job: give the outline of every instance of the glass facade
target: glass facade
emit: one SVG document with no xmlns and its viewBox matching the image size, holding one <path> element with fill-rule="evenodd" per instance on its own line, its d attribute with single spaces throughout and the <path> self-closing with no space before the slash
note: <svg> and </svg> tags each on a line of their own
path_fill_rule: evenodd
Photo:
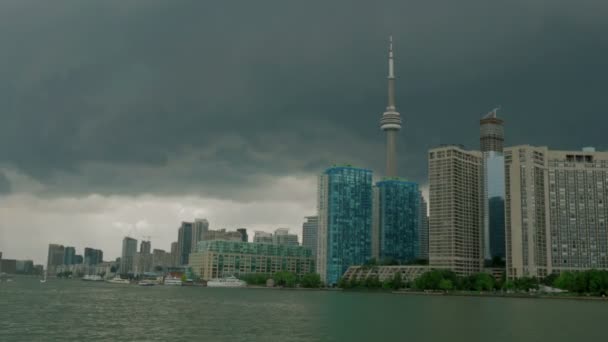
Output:
<svg viewBox="0 0 608 342">
<path fill-rule="evenodd" d="M 420 218 L 420 196 L 418 184 L 400 180 L 387 180 L 376 183 L 378 204 L 376 207 L 378 212 L 375 216 L 377 221 L 379 256 L 380 261 L 391 263 L 405 263 L 413 261 L 420 256 L 419 224 Z"/>
<path fill-rule="evenodd" d="M 504 260 L 505 256 L 505 227 L 504 210 L 505 188 L 505 180 L 504 157 L 502 152 L 492 152 L 484 152 L 484 252 L 484 259 L 490 260 L 496 257 Z"/>
<path fill-rule="evenodd" d="M 328 168 L 321 176 L 319 182 L 319 220 L 317 262 L 318 271 L 323 281 L 329 286 L 335 285 L 350 266 L 363 264 L 371 259 L 371 248 L 372 236 L 371 232 L 372 220 L 372 171 L 345 166 Z"/>
</svg>

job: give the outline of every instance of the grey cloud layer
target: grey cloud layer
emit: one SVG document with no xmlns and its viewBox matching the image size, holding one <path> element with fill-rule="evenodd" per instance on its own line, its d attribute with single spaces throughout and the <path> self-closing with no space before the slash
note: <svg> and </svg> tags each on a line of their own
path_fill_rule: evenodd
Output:
<svg viewBox="0 0 608 342">
<path fill-rule="evenodd" d="M 608 123 L 603 101 L 608 80 L 607 5 L 585 0 L 573 5 L 565 1 L 516 1 L 497 5 L 487 1 L 381 1 L 235 2 L 171 1 L 78 1 L 28 2 L 12 0 L 0 2 L 0 120 L 0 164 L 9 165 L 47 186 L 49 192 L 162 193 L 191 192 L 238 198 L 241 189 L 270 182 L 268 177 L 312 174 L 335 162 L 350 162 L 381 171 L 383 167 L 383 137 L 376 124 L 385 105 L 386 35 L 395 35 L 398 60 L 398 108 L 406 119 L 400 142 L 400 168 L 402 175 L 423 183 L 426 178 L 426 149 L 440 143 L 463 143 L 474 148 L 477 144 L 477 118 L 498 103 L 503 105 L 509 143 L 545 144 L 558 148 L 577 148 L 587 144 L 608 149 L 604 131 Z M 10 184 L 0 174 L 0 192 L 10 191 Z"/>
</svg>

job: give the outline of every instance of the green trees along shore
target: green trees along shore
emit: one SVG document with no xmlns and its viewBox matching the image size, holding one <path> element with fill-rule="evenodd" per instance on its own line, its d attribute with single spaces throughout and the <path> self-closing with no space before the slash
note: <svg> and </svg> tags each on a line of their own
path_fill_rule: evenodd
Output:
<svg viewBox="0 0 608 342">
<path fill-rule="evenodd" d="M 397 290 L 403 288 L 418 290 L 449 291 L 464 291 L 487 292 L 493 291 L 526 292 L 536 291 L 543 285 L 563 290 L 573 294 L 602 296 L 608 294 L 608 271 L 600 270 L 592 270 L 581 272 L 563 272 L 559 274 L 554 274 L 542 279 L 530 277 L 525 277 L 512 280 L 503 281 L 495 279 L 492 275 L 485 273 L 479 273 L 464 277 L 457 276 L 454 272 L 447 270 L 430 270 L 411 282 L 404 281 L 400 273 L 396 273 L 391 279 L 381 282 L 376 275 L 363 279 L 341 279 L 337 286 L 343 289 L 386 289 Z"/>
<path fill-rule="evenodd" d="M 298 277 L 295 273 L 283 271 L 281 272 L 277 272 L 273 274 L 245 274 L 238 277 L 249 285 L 260 286 L 266 286 L 268 280 L 272 279 L 274 283 L 274 286 L 293 288 L 298 286 L 305 288 L 319 288 L 323 286 L 319 275 L 315 273 L 309 273 Z"/>
</svg>

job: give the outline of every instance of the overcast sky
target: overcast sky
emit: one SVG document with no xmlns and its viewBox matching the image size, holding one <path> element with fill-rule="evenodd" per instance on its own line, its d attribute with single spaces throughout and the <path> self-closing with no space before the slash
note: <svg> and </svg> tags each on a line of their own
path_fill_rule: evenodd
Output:
<svg viewBox="0 0 608 342">
<path fill-rule="evenodd" d="M 76 246 L 79 254 L 86 247 L 103 248 L 105 260 L 119 256 L 122 236 L 151 236 L 153 248 L 169 249 L 181 221 L 206 216 L 214 228 L 265 230 L 287 227 L 300 234 L 302 218 L 315 212 L 316 175 L 334 163 L 348 163 L 372 169 L 379 178 L 384 170 L 384 139 L 378 121 L 386 105 L 387 37 L 392 33 L 395 41 L 398 109 L 405 120 L 399 138 L 399 174 L 425 186 L 427 181 L 426 149 L 442 143 L 461 143 L 472 149 L 478 146 L 478 118 L 500 103 L 506 124 L 507 145 L 527 143 L 574 150 L 586 145 L 608 150 L 606 96 L 608 89 L 608 5 L 607 1 L 525 0 L 499 1 L 476 0 L 386 1 L 216 1 L 182 0 L 51 1 L 0 0 L 0 249 L 6 258 L 30 258 L 45 264 L 48 242 Z"/>
</svg>

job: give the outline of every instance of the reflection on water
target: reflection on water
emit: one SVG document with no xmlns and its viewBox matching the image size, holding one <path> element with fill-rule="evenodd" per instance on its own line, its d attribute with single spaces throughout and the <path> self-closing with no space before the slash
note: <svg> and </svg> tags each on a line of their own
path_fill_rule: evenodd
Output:
<svg viewBox="0 0 608 342">
<path fill-rule="evenodd" d="M 181 341 L 185 340 L 208 341 L 379 341 L 383 340 L 404 341 L 569 341 L 573 338 L 582 341 L 597 339 L 603 336 L 603 323 L 608 314 L 608 303 L 579 301 L 395 295 L 376 293 L 305 291 L 258 289 L 223 289 L 219 288 L 118 286 L 110 284 L 83 282 L 75 280 L 50 280 L 45 285 L 32 278 L 16 278 L 14 283 L 0 283 L 0 341 Z M 573 320 L 575 314 L 585 315 L 583 320 Z"/>
</svg>

